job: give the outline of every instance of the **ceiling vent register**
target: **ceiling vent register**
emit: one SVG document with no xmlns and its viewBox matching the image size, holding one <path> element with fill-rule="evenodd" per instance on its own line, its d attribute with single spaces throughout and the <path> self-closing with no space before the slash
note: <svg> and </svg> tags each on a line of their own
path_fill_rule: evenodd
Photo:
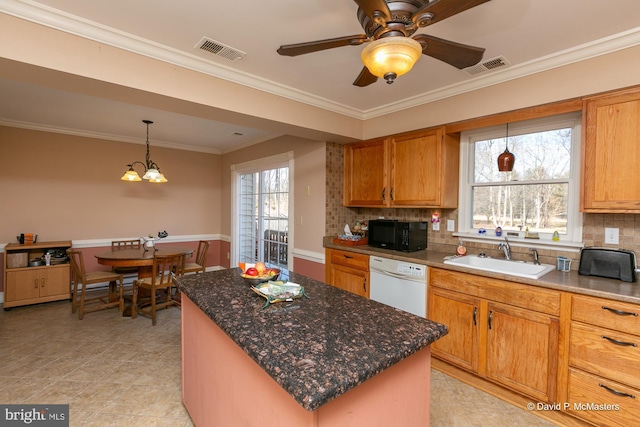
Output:
<svg viewBox="0 0 640 427">
<path fill-rule="evenodd" d="M 208 37 L 204 37 L 196 44 L 195 48 L 200 49 L 213 54 L 227 59 L 233 62 L 235 62 L 243 58 L 246 54 L 246 53 L 209 38 Z"/>
<path fill-rule="evenodd" d="M 510 65 L 509 61 L 503 56 L 498 56 L 479 63 L 473 66 L 463 69 L 463 71 L 470 75 L 476 75 L 487 72 L 495 70 Z"/>
</svg>

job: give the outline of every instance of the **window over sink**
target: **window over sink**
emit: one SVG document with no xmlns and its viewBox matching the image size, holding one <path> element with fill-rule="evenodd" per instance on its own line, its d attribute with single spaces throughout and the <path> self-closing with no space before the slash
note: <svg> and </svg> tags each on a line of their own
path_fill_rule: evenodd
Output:
<svg viewBox="0 0 640 427">
<path fill-rule="evenodd" d="M 582 216 L 579 210 L 580 184 L 579 180 L 581 118 L 579 112 L 513 123 L 508 124 L 508 140 L 506 144 L 507 124 L 463 132 L 461 136 L 461 164 L 459 216 L 459 235 L 496 237 L 495 228 L 500 227 L 504 235 L 517 233 L 519 237 L 524 237 L 528 230 L 531 235 L 538 234 L 540 243 L 553 241 L 553 234 L 557 231 L 561 243 L 579 243 L 582 239 Z M 498 172 L 497 158 L 507 147 L 516 156 L 512 172 Z"/>
</svg>

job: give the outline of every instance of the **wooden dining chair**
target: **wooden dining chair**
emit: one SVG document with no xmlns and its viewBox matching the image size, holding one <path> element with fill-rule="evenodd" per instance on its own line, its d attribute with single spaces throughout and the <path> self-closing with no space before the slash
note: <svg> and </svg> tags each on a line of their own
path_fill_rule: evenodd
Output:
<svg viewBox="0 0 640 427">
<path fill-rule="evenodd" d="M 111 247 L 112 251 L 116 250 L 125 249 L 141 249 L 142 245 L 140 239 L 131 239 L 127 240 L 117 240 L 111 242 Z M 134 274 L 137 275 L 138 271 L 138 267 L 112 267 L 112 271 L 119 274 L 128 275 Z"/>
<path fill-rule="evenodd" d="M 183 270 L 183 274 L 192 273 L 204 273 L 206 270 L 206 256 L 211 242 L 202 240 L 199 242 L 195 262 L 185 262 Z"/>
<path fill-rule="evenodd" d="M 122 275 L 114 272 L 104 271 L 86 272 L 82 252 L 75 250 L 67 250 L 66 252 L 70 259 L 72 276 L 72 313 L 78 312 L 79 319 L 82 320 L 85 313 L 116 307 L 122 312 L 124 308 L 123 289 L 124 283 Z M 87 286 L 91 284 L 102 283 L 110 283 L 110 287 L 112 282 L 117 285 L 118 299 L 114 301 L 109 301 L 109 295 L 101 294 L 87 298 Z M 86 307 L 86 303 L 93 303 Z"/>
<path fill-rule="evenodd" d="M 137 317 L 138 312 L 151 316 L 152 321 L 152 325 L 156 326 L 156 313 L 159 308 L 167 308 L 173 305 L 179 306 L 179 302 L 172 298 L 172 291 L 175 286 L 173 282 L 173 278 L 182 274 L 182 268 L 184 261 L 184 255 L 180 254 L 160 255 L 156 254 L 153 259 L 152 276 L 147 278 L 138 279 L 133 282 L 133 287 L 132 310 L 131 315 L 132 319 Z M 140 288 L 149 290 L 150 296 L 150 304 L 144 306 L 140 305 L 138 299 Z M 158 302 L 158 291 L 160 291 L 161 303 Z"/>
</svg>

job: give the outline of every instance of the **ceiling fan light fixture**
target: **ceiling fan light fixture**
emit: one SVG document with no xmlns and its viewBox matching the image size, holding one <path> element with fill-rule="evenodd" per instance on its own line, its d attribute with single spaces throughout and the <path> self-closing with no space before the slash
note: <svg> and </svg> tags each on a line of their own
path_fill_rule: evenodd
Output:
<svg viewBox="0 0 640 427">
<path fill-rule="evenodd" d="M 372 42 L 364 48 L 361 54 L 361 58 L 363 63 L 371 73 L 377 77 L 386 79 L 387 83 L 392 83 L 395 78 L 403 75 L 410 71 L 422 54 L 422 45 L 417 41 L 409 37 L 396 36 L 381 38 Z"/>
</svg>

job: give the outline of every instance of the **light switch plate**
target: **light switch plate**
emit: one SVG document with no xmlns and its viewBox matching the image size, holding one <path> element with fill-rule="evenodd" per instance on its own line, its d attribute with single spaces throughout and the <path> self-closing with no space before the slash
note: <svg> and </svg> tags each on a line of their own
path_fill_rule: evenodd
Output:
<svg viewBox="0 0 640 427">
<path fill-rule="evenodd" d="M 437 231 L 441 230 L 440 229 L 440 222 L 433 222 L 432 225 L 432 230 Z"/>
<path fill-rule="evenodd" d="M 455 220 L 450 220 L 452 219 L 448 220 L 447 221 L 447 231 L 453 232 L 454 230 L 455 232 Z"/>
<path fill-rule="evenodd" d="M 615 244 L 615 245 L 619 244 L 619 228 L 605 228 L 605 244 Z"/>
</svg>

